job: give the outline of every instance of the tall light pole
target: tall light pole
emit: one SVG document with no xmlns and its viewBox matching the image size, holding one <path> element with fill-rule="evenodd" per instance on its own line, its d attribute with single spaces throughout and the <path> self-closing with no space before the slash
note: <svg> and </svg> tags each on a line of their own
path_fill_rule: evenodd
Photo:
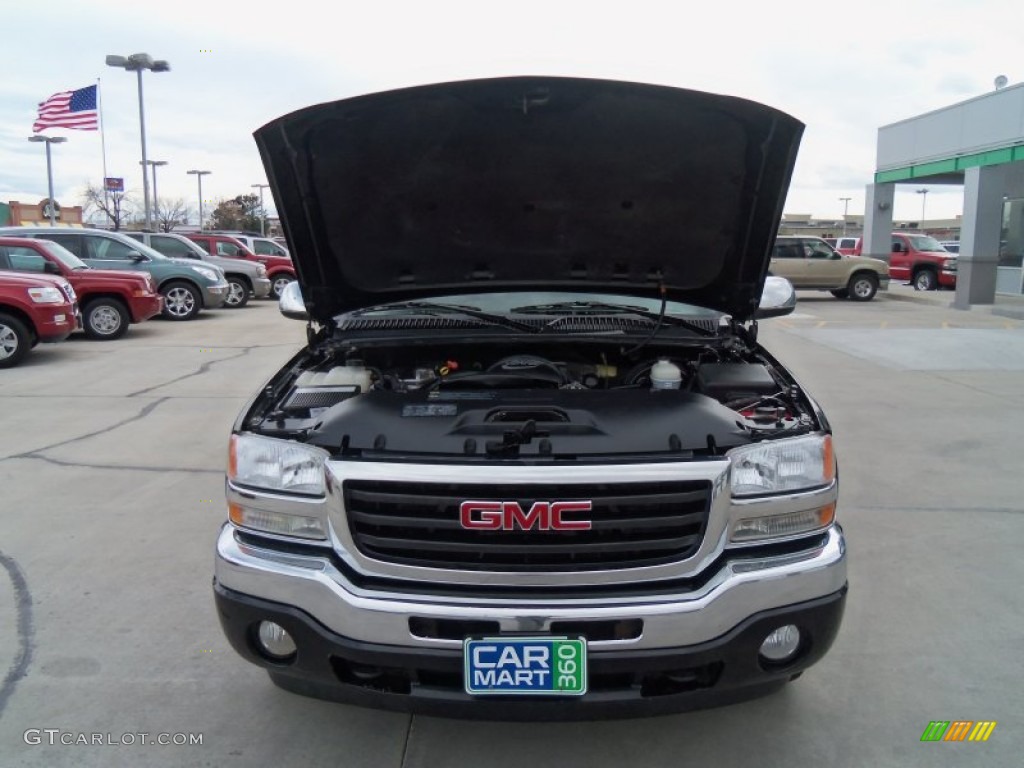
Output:
<svg viewBox="0 0 1024 768">
<path fill-rule="evenodd" d="M 203 175 L 207 175 L 212 172 L 208 170 L 188 170 L 186 174 L 196 175 L 198 183 L 199 209 L 199 222 L 200 230 L 203 230 L 203 223 L 204 219 L 203 214 L 202 178 Z"/>
<path fill-rule="evenodd" d="M 45 142 L 46 146 L 46 153 L 48 184 L 49 208 L 49 218 L 51 227 L 54 227 L 56 222 L 56 211 L 54 197 L 51 152 L 51 144 L 56 143 L 62 143 L 66 141 L 66 137 L 50 137 L 39 135 L 28 136 L 28 141 L 36 143 L 41 142 Z"/>
<path fill-rule="evenodd" d="M 159 215 L 157 187 L 157 167 L 167 165 L 169 161 L 163 161 L 147 160 L 146 163 L 152 168 L 153 180 L 153 210 L 159 222 Z"/>
<path fill-rule="evenodd" d="M 917 190 L 916 189 L 916 193 L 922 195 L 922 210 L 921 221 L 919 227 L 923 231 L 924 227 L 926 204 L 926 197 L 929 192 L 928 188 L 922 188 Z"/>
<path fill-rule="evenodd" d="M 844 211 L 843 218 L 842 235 L 846 236 L 847 228 L 847 219 L 848 203 L 853 198 L 849 197 L 841 197 L 837 198 L 844 203 Z"/>
<path fill-rule="evenodd" d="M 146 230 L 151 229 L 151 216 L 150 211 L 146 148 L 145 127 L 142 73 L 146 69 L 156 72 L 165 72 L 170 70 L 169 62 L 162 60 L 154 60 L 148 53 L 136 53 L 127 57 L 115 55 L 107 55 L 105 61 L 108 66 L 123 68 L 128 71 L 134 71 L 137 75 L 142 159 L 145 223 Z"/>
<path fill-rule="evenodd" d="M 266 219 L 264 207 L 263 189 L 269 187 L 269 184 L 252 184 L 253 189 L 259 187 L 260 203 L 260 212 L 261 236 L 265 236 L 265 225 Z"/>
</svg>

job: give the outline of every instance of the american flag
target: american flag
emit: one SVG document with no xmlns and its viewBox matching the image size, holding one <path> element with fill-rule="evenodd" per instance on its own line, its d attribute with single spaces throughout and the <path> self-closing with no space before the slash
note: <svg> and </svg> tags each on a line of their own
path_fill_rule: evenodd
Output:
<svg viewBox="0 0 1024 768">
<path fill-rule="evenodd" d="M 97 85 L 93 85 L 77 90 L 60 92 L 53 95 L 39 105 L 38 117 L 33 126 L 33 132 L 37 133 L 47 128 L 57 127 L 84 130 L 98 130 L 97 105 Z"/>
</svg>

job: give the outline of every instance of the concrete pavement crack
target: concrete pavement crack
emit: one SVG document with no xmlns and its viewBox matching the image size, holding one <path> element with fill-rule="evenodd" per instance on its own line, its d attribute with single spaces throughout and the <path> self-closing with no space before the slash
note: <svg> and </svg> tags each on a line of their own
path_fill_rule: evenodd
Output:
<svg viewBox="0 0 1024 768">
<path fill-rule="evenodd" d="M 197 370 L 177 377 L 163 383 L 145 388 L 128 394 L 124 397 L 135 397 L 152 391 L 184 380 L 189 378 L 207 373 L 213 365 L 226 361 L 237 359 L 246 355 L 255 347 L 252 346 L 242 347 L 238 354 L 222 358 L 215 360 L 211 360 L 201 364 Z"/>
<path fill-rule="evenodd" d="M 28 454 L 11 458 L 38 460 L 61 467 L 82 468 L 117 471 L 159 472 L 164 473 L 170 472 L 200 474 L 207 474 L 220 476 L 224 475 L 224 468 L 210 469 L 179 467 L 157 467 L 137 465 L 105 465 L 61 460 L 41 455 Z"/>
<path fill-rule="evenodd" d="M 146 417 L 158 406 L 171 398 L 162 397 L 146 405 L 136 414 L 106 427 L 92 432 L 18 454 L 13 454 L 2 459 L 37 458 L 37 454 L 60 447 L 105 434 L 115 429 Z"/>
<path fill-rule="evenodd" d="M 18 644 L 18 650 L 15 659 L 0 685 L 0 714 L 1 716 L 8 700 L 12 694 L 17 683 L 26 673 L 32 658 L 33 638 L 32 599 L 24 576 L 17 564 L 13 559 L 0 552 L 0 563 L 7 572 L 12 584 L 16 606 L 16 617 Z"/>
</svg>

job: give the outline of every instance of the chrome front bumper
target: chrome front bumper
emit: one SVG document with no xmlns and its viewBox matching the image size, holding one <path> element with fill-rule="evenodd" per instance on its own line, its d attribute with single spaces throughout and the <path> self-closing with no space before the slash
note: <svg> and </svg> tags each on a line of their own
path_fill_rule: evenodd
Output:
<svg viewBox="0 0 1024 768">
<path fill-rule="evenodd" d="M 410 618 L 498 622 L 502 632 L 550 632 L 552 621 L 643 620 L 643 632 L 634 639 L 590 642 L 595 652 L 685 647 L 718 638 L 758 612 L 813 600 L 843 590 L 847 582 L 844 535 L 838 525 L 831 526 L 806 549 L 778 556 L 758 557 L 750 550 L 728 550 L 716 561 L 714 574 L 698 588 L 676 594 L 638 595 L 610 598 L 506 599 L 463 596 L 401 593 L 358 587 L 338 568 L 329 553 L 295 554 L 274 548 L 272 544 L 247 543 L 232 524 L 224 525 L 216 544 L 215 583 L 231 591 L 296 608 L 332 632 L 355 641 L 406 648 L 458 649 L 462 641 L 415 636 L 410 630 Z"/>
</svg>

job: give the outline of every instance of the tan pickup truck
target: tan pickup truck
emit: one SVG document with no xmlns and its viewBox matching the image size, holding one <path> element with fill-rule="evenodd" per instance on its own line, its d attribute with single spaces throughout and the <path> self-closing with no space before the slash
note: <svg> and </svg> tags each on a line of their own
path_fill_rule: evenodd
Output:
<svg viewBox="0 0 1024 768">
<path fill-rule="evenodd" d="M 888 290 L 889 278 L 888 265 L 883 261 L 866 257 L 842 255 L 820 238 L 799 236 L 781 236 L 776 239 L 770 264 L 771 274 L 787 278 L 797 289 L 828 290 L 837 298 L 867 301 L 873 299 L 878 290 Z"/>
</svg>

